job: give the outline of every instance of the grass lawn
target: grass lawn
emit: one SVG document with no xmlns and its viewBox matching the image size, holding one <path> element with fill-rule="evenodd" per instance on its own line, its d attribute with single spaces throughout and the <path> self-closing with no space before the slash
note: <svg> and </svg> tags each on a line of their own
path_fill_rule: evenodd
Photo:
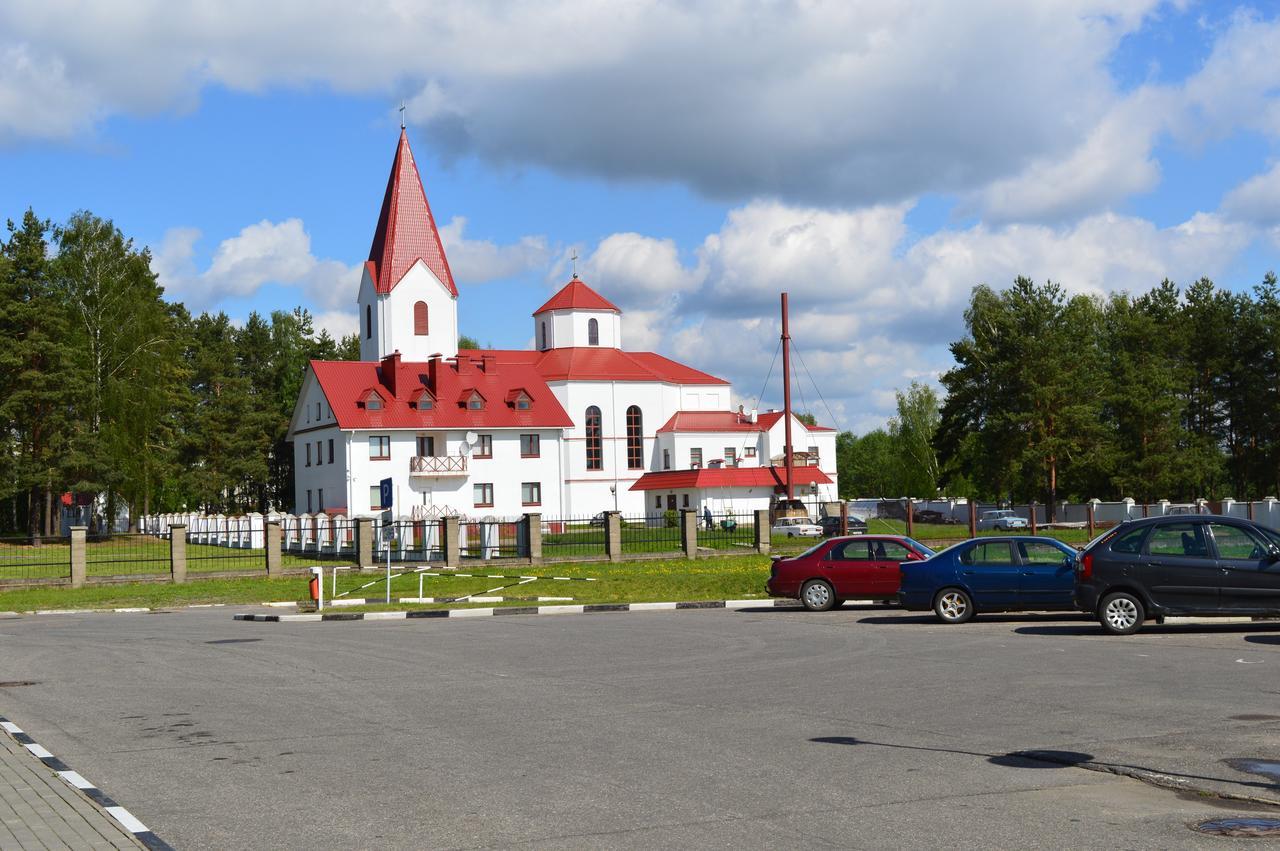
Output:
<svg viewBox="0 0 1280 851">
<path fill-rule="evenodd" d="M 0 593 L 0 611 L 31 611 L 39 609 L 108 608 L 139 607 L 157 608 L 217 603 L 258 603 L 279 600 L 301 599 L 306 597 L 306 577 L 288 577 L 272 579 L 255 577 L 251 578 L 201 580 L 180 585 L 169 583 L 127 583 L 86 587 L 75 589 L 66 587 L 21 589 Z"/>
</svg>

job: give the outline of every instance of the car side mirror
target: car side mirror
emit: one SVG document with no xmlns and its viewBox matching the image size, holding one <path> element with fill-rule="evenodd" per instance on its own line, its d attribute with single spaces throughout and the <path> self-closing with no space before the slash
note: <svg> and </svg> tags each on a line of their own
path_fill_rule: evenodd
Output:
<svg viewBox="0 0 1280 851">
<path fill-rule="evenodd" d="M 1280 545 L 1272 544 L 1268 547 L 1267 554 L 1267 560 L 1272 563 L 1280 561 Z"/>
</svg>

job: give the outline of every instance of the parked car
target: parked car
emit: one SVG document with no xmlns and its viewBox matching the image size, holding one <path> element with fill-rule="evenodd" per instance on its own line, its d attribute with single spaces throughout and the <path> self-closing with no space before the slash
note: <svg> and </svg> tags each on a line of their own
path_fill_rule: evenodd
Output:
<svg viewBox="0 0 1280 851">
<path fill-rule="evenodd" d="M 964 623 L 980 612 L 1003 611 L 1068 611 L 1073 609 L 1075 550 L 1053 539 L 1041 537 L 1012 536 L 976 538 L 953 546 L 925 561 L 903 565 L 899 601 L 907 610 L 932 611 L 941 622 L 951 624 Z"/>
<path fill-rule="evenodd" d="M 1245 519 L 1208 515 L 1177 515 L 1127 521 L 1102 535 L 1086 547 L 1077 561 L 1074 597 L 1078 608 L 1097 617 L 1105 632 L 1126 636 L 1138 631 L 1146 619 L 1162 620 L 1169 615 L 1225 616 L 1258 615 L 1280 616 L 1280 532 Z"/>
<path fill-rule="evenodd" d="M 825 516 L 820 519 L 818 524 L 821 528 L 824 537 L 833 537 L 841 534 L 841 522 L 839 516 Z M 869 530 L 865 519 L 856 515 L 848 514 L 847 534 L 863 534 Z"/>
<path fill-rule="evenodd" d="M 776 520 L 771 530 L 772 535 L 784 535 L 788 537 L 822 537 L 822 528 L 807 517 L 786 517 Z"/>
<path fill-rule="evenodd" d="M 952 514 L 942 512 L 928 509 L 924 509 L 913 512 L 913 518 L 915 522 L 930 524 L 943 524 L 952 525 L 958 522 Z"/>
<path fill-rule="evenodd" d="M 766 589 L 771 596 L 798 599 L 810 611 L 827 611 L 847 599 L 867 599 L 891 601 L 897 597 L 901 564 L 908 561 L 919 561 L 933 555 L 934 551 L 910 538 L 884 535 L 859 535 L 839 537 L 821 542 L 798 556 L 774 559 Z"/>
<path fill-rule="evenodd" d="M 992 530 L 1009 531 L 1026 528 L 1030 525 L 1027 519 L 1015 515 L 1013 510 L 989 510 L 982 512 L 977 522 L 978 531 Z"/>
</svg>

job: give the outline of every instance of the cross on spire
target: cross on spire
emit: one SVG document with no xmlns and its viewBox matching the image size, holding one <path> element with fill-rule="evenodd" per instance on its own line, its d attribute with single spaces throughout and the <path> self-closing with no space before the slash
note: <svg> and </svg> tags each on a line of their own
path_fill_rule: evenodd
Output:
<svg viewBox="0 0 1280 851">
<path fill-rule="evenodd" d="M 575 249 L 571 256 L 572 266 L 572 279 L 576 280 L 578 277 L 576 267 L 578 256 Z"/>
<path fill-rule="evenodd" d="M 406 107 L 403 98 L 402 102 L 399 108 L 400 115 L 401 129 L 405 129 L 406 125 L 404 116 Z"/>
</svg>

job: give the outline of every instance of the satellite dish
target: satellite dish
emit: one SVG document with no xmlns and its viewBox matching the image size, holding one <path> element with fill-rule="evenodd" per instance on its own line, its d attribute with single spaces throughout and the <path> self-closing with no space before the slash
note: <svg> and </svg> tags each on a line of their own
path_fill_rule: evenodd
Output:
<svg viewBox="0 0 1280 851">
<path fill-rule="evenodd" d="M 464 441 L 469 445 L 473 445 L 478 441 L 478 434 L 472 431 L 468 431 L 465 435 Z"/>
</svg>

